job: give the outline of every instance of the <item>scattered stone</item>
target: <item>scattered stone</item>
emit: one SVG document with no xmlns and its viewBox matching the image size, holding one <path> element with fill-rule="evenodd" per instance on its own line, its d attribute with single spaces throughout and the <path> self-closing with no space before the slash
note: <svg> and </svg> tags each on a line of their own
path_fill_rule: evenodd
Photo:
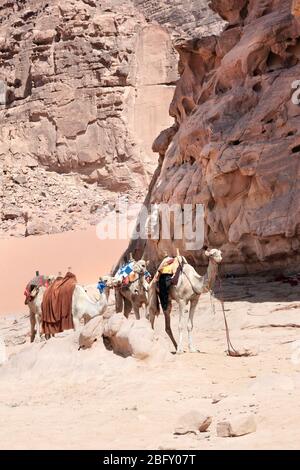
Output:
<svg viewBox="0 0 300 470">
<path fill-rule="evenodd" d="M 214 395 L 212 398 L 212 404 L 215 404 L 219 402 L 223 399 L 227 397 L 228 395 L 221 393 L 217 395 Z"/>
<path fill-rule="evenodd" d="M 186 414 L 182 415 L 179 419 L 174 431 L 174 434 L 181 435 L 192 433 L 196 434 L 200 432 L 206 432 L 212 422 L 212 417 L 207 414 L 194 410 L 192 410 Z"/>
<path fill-rule="evenodd" d="M 233 437 L 242 436 L 256 431 L 256 421 L 253 415 L 249 415 L 247 416 L 238 417 L 234 418 L 230 418 L 230 420 L 217 423 L 217 437 Z"/>
</svg>

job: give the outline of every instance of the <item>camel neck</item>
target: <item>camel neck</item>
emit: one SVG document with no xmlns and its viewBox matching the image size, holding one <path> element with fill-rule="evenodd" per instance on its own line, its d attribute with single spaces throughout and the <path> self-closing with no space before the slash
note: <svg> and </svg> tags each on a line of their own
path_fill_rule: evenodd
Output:
<svg viewBox="0 0 300 470">
<path fill-rule="evenodd" d="M 218 264 L 212 259 L 210 259 L 209 262 L 207 272 L 205 278 L 204 286 L 207 290 L 211 290 L 212 289 L 216 279 L 218 271 Z"/>
</svg>

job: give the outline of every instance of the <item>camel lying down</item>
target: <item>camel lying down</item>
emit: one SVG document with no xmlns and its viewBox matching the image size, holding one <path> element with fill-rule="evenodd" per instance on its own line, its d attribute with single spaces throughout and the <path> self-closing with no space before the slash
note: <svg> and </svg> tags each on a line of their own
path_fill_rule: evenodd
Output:
<svg viewBox="0 0 300 470">
<path fill-rule="evenodd" d="M 90 291 L 92 287 L 96 288 L 96 286 L 87 286 L 87 289 L 78 284 L 75 287 L 72 298 L 72 313 L 74 326 L 74 330 L 78 329 L 82 318 L 85 322 L 94 317 L 103 314 L 107 308 L 108 302 L 106 293 L 99 294 L 99 300 L 94 300 L 88 295 L 87 290 Z M 31 342 L 34 342 L 36 336 L 39 341 L 41 337 L 42 306 L 43 295 L 47 287 L 41 286 L 33 299 L 27 303 L 28 305 L 30 313 L 31 335 Z"/>
</svg>

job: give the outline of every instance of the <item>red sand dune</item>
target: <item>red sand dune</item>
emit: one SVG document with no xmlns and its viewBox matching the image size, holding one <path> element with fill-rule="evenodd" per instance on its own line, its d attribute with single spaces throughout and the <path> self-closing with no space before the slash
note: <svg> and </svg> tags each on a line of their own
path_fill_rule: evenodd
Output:
<svg viewBox="0 0 300 470">
<path fill-rule="evenodd" d="M 97 282 L 99 275 L 108 273 L 117 261 L 128 244 L 127 240 L 99 240 L 96 235 L 96 227 L 92 227 L 85 231 L 70 232 L 54 235 L 48 235 L 23 238 L 15 238 L 0 240 L 0 259 L 1 265 L 0 288 L 0 314 L 18 313 L 26 311 L 23 292 L 28 281 L 35 275 L 35 271 L 39 270 L 41 274 L 57 274 L 60 270 L 63 274 L 69 266 L 77 276 L 78 281 L 82 283 L 90 283 Z"/>
</svg>

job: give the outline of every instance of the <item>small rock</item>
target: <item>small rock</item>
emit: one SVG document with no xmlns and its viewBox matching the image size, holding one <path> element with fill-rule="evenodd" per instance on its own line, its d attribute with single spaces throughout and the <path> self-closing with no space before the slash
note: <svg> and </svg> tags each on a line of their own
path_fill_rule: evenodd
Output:
<svg viewBox="0 0 300 470">
<path fill-rule="evenodd" d="M 14 182 L 20 185 L 24 185 L 26 183 L 27 179 L 24 175 L 13 175 L 12 178 Z"/>
<path fill-rule="evenodd" d="M 227 397 L 227 395 L 223 393 L 221 393 L 212 397 L 212 404 L 215 404 L 219 402 L 223 399 Z"/>
<path fill-rule="evenodd" d="M 255 419 L 253 415 L 249 415 L 241 417 L 231 418 L 230 421 L 225 421 L 217 423 L 217 437 L 235 437 L 245 435 L 256 431 L 256 423 Z"/>
<path fill-rule="evenodd" d="M 208 414 L 193 410 L 183 415 L 179 418 L 173 434 L 179 434 L 181 435 L 189 433 L 205 432 L 209 427 L 212 422 L 212 418 Z"/>
</svg>

